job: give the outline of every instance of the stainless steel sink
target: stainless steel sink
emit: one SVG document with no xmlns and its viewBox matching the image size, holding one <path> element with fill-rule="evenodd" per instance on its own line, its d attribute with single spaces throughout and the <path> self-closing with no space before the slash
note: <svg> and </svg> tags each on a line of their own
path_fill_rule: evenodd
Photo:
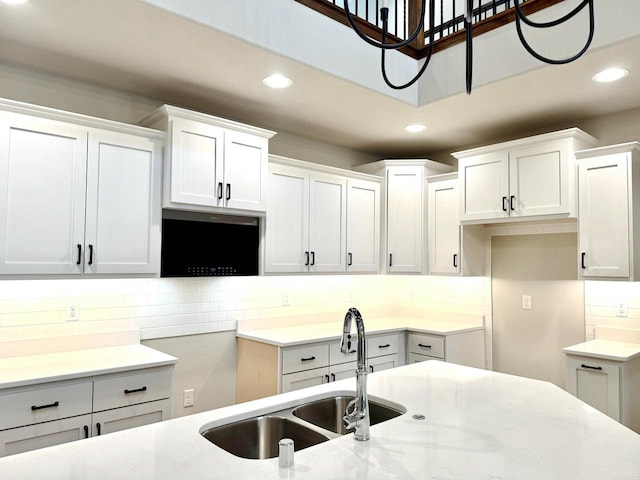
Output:
<svg viewBox="0 0 640 480">
<path fill-rule="evenodd" d="M 354 429 L 346 429 L 344 423 L 343 418 L 347 405 L 355 398 L 352 396 L 338 396 L 312 402 L 295 408 L 292 412 L 294 416 L 327 430 L 343 435 L 352 432 Z M 370 425 L 374 425 L 402 415 L 405 412 L 378 403 L 369 399 L 369 405 Z"/>
<path fill-rule="evenodd" d="M 277 457 L 279 452 L 279 440 L 283 438 L 291 438 L 294 442 L 295 451 L 329 440 L 329 437 L 290 419 L 279 416 L 268 415 L 249 419 L 213 428 L 201 433 L 205 438 L 230 453 L 237 456 L 250 459 L 263 459 Z"/>
<path fill-rule="evenodd" d="M 201 429 L 202 436 L 217 446 L 236 456 L 249 459 L 264 459 L 277 457 L 279 453 L 279 440 L 283 438 L 292 438 L 296 451 L 339 437 L 353 431 L 344 428 L 342 419 L 348 404 L 355 397 L 346 393 L 316 400 L 248 419 L 209 428 L 206 426 Z M 401 406 L 396 408 L 381 403 L 377 400 L 370 397 L 369 402 L 371 425 L 389 420 L 405 413 Z"/>
</svg>

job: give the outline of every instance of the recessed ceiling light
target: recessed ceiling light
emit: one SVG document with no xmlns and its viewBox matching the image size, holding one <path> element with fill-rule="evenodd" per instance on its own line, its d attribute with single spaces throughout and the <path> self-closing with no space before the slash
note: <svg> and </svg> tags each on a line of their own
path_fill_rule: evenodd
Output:
<svg viewBox="0 0 640 480">
<path fill-rule="evenodd" d="M 281 89 L 290 87 L 294 82 L 290 79 L 280 74 L 274 74 L 263 79 L 263 84 L 271 88 L 277 89 Z"/>
<path fill-rule="evenodd" d="M 592 80 L 599 83 L 604 83 L 616 81 L 628 75 L 630 70 L 619 68 L 609 68 L 598 73 L 592 77 Z"/>
<path fill-rule="evenodd" d="M 423 131 L 427 128 L 425 125 L 421 124 L 412 124 L 405 127 L 405 131 L 409 132 L 410 133 L 418 133 Z"/>
</svg>

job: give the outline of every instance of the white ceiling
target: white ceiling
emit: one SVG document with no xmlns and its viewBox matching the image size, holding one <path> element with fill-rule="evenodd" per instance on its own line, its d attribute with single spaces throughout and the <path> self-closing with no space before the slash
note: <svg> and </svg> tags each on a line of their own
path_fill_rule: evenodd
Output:
<svg viewBox="0 0 640 480">
<path fill-rule="evenodd" d="M 17 6 L 0 5 L 0 61 L 18 65 L 122 90 L 280 131 L 284 131 L 385 157 L 418 156 L 515 137 L 520 133 L 574 122 L 578 119 L 640 107 L 640 54 L 640 36 L 592 51 L 578 61 L 566 66 L 547 66 L 474 89 L 471 96 L 460 94 L 417 107 L 376 92 L 136 0 L 32 0 L 29 4 Z M 631 75 L 614 86 L 594 84 L 590 78 L 597 70 L 615 63 L 630 69 Z M 283 70 L 296 80 L 293 88 L 282 91 L 267 90 L 261 83 L 264 72 Z M 415 121 L 426 122 L 430 128 L 421 134 L 411 135 L 404 131 L 404 126 Z"/>
</svg>

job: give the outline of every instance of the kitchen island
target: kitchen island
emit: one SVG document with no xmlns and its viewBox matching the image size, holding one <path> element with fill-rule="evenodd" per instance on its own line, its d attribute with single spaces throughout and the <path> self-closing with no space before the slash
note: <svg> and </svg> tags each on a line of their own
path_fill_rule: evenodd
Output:
<svg viewBox="0 0 640 480">
<path fill-rule="evenodd" d="M 343 393 L 355 390 L 355 379 L 344 380 L 107 435 L 0 459 L 0 477 L 13 480 L 160 479 L 348 479 L 500 479 L 625 480 L 640 479 L 640 436 L 557 387 L 549 383 L 436 361 L 428 361 L 371 374 L 368 379 L 370 395 L 404 407 L 406 414 L 371 427 L 371 441 L 357 443 L 350 434 L 296 452 L 294 467 L 279 469 L 278 459 L 252 460 L 235 457 L 204 439 L 199 432 L 211 427 L 289 407 L 310 399 L 322 398 L 333 392 Z M 413 419 L 414 414 L 424 414 L 424 420 Z"/>
</svg>

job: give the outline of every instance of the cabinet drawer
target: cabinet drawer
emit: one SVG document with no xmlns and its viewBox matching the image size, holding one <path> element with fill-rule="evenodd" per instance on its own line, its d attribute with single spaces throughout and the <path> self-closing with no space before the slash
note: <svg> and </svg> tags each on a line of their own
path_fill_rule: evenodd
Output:
<svg viewBox="0 0 640 480">
<path fill-rule="evenodd" d="M 426 355 L 422 355 L 417 353 L 411 353 L 411 351 L 408 355 L 408 363 L 410 364 L 417 363 L 425 361 L 432 360 L 442 361 L 444 359 L 440 358 Z"/>
<path fill-rule="evenodd" d="M 172 369 L 167 368 L 159 370 L 150 370 L 97 380 L 94 383 L 94 396 L 93 411 L 99 411 L 167 398 L 171 397 Z"/>
<path fill-rule="evenodd" d="M 347 354 L 340 352 L 340 342 L 334 342 L 329 345 L 329 361 L 330 365 L 335 365 L 358 360 L 357 359 L 357 337 L 353 334 L 351 341 L 351 347 Z"/>
<path fill-rule="evenodd" d="M 83 382 L 85 383 L 70 384 L 0 395 L 0 430 L 55 420 L 90 413 L 92 409 L 92 382 Z"/>
<path fill-rule="evenodd" d="M 444 359 L 444 338 L 436 335 L 418 334 L 412 334 L 409 335 L 408 345 L 409 353 L 416 353 L 433 357 Z"/>
<path fill-rule="evenodd" d="M 367 357 L 370 358 L 385 355 L 395 354 L 398 353 L 398 334 L 391 334 L 389 335 L 383 335 L 367 338 Z"/>
<path fill-rule="evenodd" d="M 313 344 L 283 349 L 282 354 L 282 373 L 284 374 L 328 366 L 329 362 L 329 348 L 327 344 Z"/>
</svg>

